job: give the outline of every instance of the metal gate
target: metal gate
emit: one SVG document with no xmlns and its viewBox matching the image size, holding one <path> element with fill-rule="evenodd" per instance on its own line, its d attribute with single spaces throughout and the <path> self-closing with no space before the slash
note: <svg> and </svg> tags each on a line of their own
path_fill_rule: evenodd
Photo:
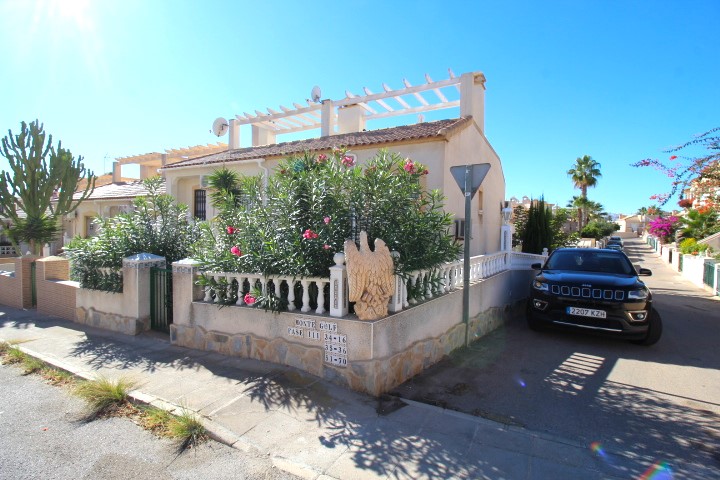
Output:
<svg viewBox="0 0 720 480">
<path fill-rule="evenodd" d="M 172 290 L 172 270 L 155 267 L 150 268 L 150 286 L 151 290 L 150 294 L 151 310 L 151 329 L 164 332 L 169 333 L 169 326 L 172 322 L 173 315 L 172 306 L 172 301 L 173 297 Z"/>
<path fill-rule="evenodd" d="M 34 261 L 30 263 L 31 283 L 31 307 L 34 308 L 37 306 L 37 291 L 36 282 L 36 262 Z"/>
<path fill-rule="evenodd" d="M 710 286 L 711 288 L 714 287 L 715 277 L 715 267 L 716 261 L 713 259 L 706 259 L 704 263 L 704 269 L 703 280 L 704 284 Z"/>
</svg>

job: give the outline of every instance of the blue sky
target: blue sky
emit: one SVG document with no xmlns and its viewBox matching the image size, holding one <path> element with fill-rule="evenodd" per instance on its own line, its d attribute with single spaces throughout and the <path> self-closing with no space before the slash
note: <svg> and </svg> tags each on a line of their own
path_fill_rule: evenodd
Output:
<svg viewBox="0 0 720 480">
<path fill-rule="evenodd" d="M 214 118 L 304 102 L 314 84 L 322 87 L 323 98 L 341 99 L 346 89 L 360 94 L 364 85 L 377 93 L 384 82 L 393 88 L 402 88 L 402 78 L 419 85 L 427 72 L 436 81 L 447 77 L 448 67 L 456 73 L 481 70 L 486 76 L 486 135 L 502 160 L 508 197 L 527 195 L 564 205 L 577 191 L 565 173 L 577 157 L 589 154 L 600 163 L 603 176 L 588 196 L 615 213 L 634 213 L 638 208 L 653 204 L 650 195 L 669 190 L 669 180 L 655 171 L 633 169 L 629 164 L 645 158 L 668 158 L 663 150 L 720 125 L 719 1 L 608 1 L 362 1 L 324 2 L 144 0 L 0 0 L 2 68 L 0 72 L 0 132 L 18 131 L 20 122 L 39 118 L 51 134 L 97 173 L 110 170 L 113 158 L 218 141 L 209 131 Z M 243 130 L 241 142 L 246 146 L 251 134 Z"/>
</svg>

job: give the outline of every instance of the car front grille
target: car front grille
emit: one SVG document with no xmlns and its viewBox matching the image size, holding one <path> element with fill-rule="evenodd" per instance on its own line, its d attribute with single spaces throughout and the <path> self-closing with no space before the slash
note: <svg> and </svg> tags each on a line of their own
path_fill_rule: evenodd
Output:
<svg viewBox="0 0 720 480">
<path fill-rule="evenodd" d="M 560 295 L 568 297 L 582 298 L 602 300 L 606 300 L 623 301 L 625 298 L 625 291 L 621 290 L 604 289 L 555 284 L 551 286 L 551 292 L 556 295 Z"/>
</svg>

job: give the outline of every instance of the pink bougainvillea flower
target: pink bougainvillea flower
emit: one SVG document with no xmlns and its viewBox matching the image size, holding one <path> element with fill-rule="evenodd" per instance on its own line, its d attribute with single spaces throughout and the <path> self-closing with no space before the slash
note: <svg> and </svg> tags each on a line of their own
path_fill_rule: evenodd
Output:
<svg viewBox="0 0 720 480">
<path fill-rule="evenodd" d="M 232 247 L 231 248 L 230 250 L 233 255 L 240 256 L 242 255 L 242 252 L 238 246 L 237 245 Z"/>
<path fill-rule="evenodd" d="M 324 244 L 323 247 L 323 249 L 328 250 L 332 247 L 331 246 L 327 244 Z"/>
<path fill-rule="evenodd" d="M 226 229 L 227 233 L 230 235 L 235 234 L 237 230 L 236 228 L 231 226 L 227 226 Z"/>
<path fill-rule="evenodd" d="M 424 169 L 422 173 L 422 175 L 427 175 L 429 174 L 429 170 L 428 169 Z"/>
<path fill-rule="evenodd" d="M 318 238 L 318 234 L 314 232 L 310 229 L 307 229 L 303 234 L 303 238 L 306 239 L 314 239 Z"/>
<path fill-rule="evenodd" d="M 323 218 L 323 220 L 325 224 L 329 224 L 331 221 L 331 217 L 327 216 Z"/>
<path fill-rule="evenodd" d="M 246 293 L 243 299 L 245 304 L 251 306 L 256 302 L 256 299 L 252 294 L 248 293 Z"/>
<path fill-rule="evenodd" d="M 328 158 L 327 155 L 323 154 L 319 154 L 316 161 L 318 162 L 316 163 L 323 163 L 328 160 L 326 159 Z"/>
<path fill-rule="evenodd" d="M 342 164 L 346 167 L 352 167 L 355 165 L 355 161 L 354 158 L 348 155 L 345 155 L 342 160 Z"/>
</svg>

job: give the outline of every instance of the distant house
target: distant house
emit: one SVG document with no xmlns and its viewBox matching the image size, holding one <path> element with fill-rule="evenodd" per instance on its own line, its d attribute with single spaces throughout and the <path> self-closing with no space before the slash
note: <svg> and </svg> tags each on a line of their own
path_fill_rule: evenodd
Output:
<svg viewBox="0 0 720 480">
<path fill-rule="evenodd" d="M 720 198 L 720 181 L 717 179 L 720 178 L 720 161 L 716 161 L 705 167 L 705 171 L 711 174 L 703 178 L 696 178 L 691 181 L 688 186 L 683 192 L 683 197 L 692 201 L 691 208 L 695 209 L 717 203 Z"/>
<path fill-rule="evenodd" d="M 615 221 L 620 227 L 619 232 L 632 232 L 641 235 L 646 231 L 647 225 L 657 217 L 656 215 L 640 214 L 633 214 L 635 215 L 621 216 Z"/>
<path fill-rule="evenodd" d="M 99 216 L 104 217 L 111 217 L 123 212 L 129 212 L 132 208 L 133 202 L 136 197 L 149 194 L 142 184 L 143 179 L 159 175 L 158 170 L 169 163 L 183 159 L 226 150 L 227 145 L 220 143 L 208 145 L 201 145 L 178 149 L 166 150 L 164 154 L 156 152 L 118 158 L 113 164 L 113 174 L 99 177 L 94 190 L 90 197 L 81 203 L 77 209 L 63 220 L 63 244 L 76 236 L 87 237 L 93 236 L 96 232 L 95 218 Z M 140 178 L 128 178 L 121 175 L 122 165 L 138 165 Z M 78 191 L 84 188 L 84 182 L 78 186 Z M 76 193 L 75 198 L 79 198 L 81 193 Z M 164 184 L 160 191 L 164 193 Z"/>
<path fill-rule="evenodd" d="M 455 216 L 458 235 L 462 235 L 465 207 L 464 197 L 450 171 L 451 166 L 488 163 L 492 166 L 472 202 L 472 233 L 471 254 L 475 255 L 498 251 L 500 247 L 501 212 L 505 193 L 505 179 L 500 159 L 485 136 L 484 106 L 485 94 L 485 76 L 477 71 L 456 77 L 451 73 L 448 79 L 436 82 L 428 79 L 425 85 L 411 86 L 406 82 L 404 88 L 395 91 L 384 85 L 384 93 L 374 94 L 365 88 L 365 95 L 360 96 L 349 93 L 341 100 L 308 100 L 306 106 L 295 104 L 293 109 L 281 106 L 279 110 L 268 109 L 265 113 L 239 115 L 224 124 L 221 118 L 217 134 L 229 134 L 228 150 L 170 163 L 160 169 L 166 180 L 166 190 L 180 202 L 189 204 L 194 217 L 211 219 L 216 213 L 206 197 L 207 177 L 215 170 L 223 166 L 247 175 L 268 175 L 281 160 L 293 154 L 330 152 L 334 148 L 347 148 L 361 165 L 384 148 L 426 165 L 430 173 L 425 177 L 427 189 L 440 189 L 446 197 L 445 209 Z M 443 109 L 457 109 L 457 117 L 427 122 L 409 123 L 393 127 L 368 130 L 368 122 L 404 115 L 408 116 Z M 320 137 L 284 142 L 276 142 L 279 135 L 320 129 Z M 252 144 L 243 148 L 240 144 L 240 125 L 251 125 Z"/>
</svg>

